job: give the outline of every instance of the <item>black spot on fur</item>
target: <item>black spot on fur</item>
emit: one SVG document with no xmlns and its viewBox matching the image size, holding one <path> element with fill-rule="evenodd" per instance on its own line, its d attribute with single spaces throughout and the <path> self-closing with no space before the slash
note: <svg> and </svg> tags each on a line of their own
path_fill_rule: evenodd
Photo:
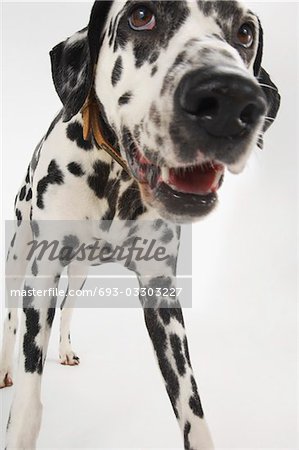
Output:
<svg viewBox="0 0 299 450">
<path fill-rule="evenodd" d="M 136 262 L 132 261 L 128 264 L 127 268 L 128 266 L 129 270 L 133 271 L 137 273 L 137 267 Z"/>
<path fill-rule="evenodd" d="M 38 268 L 36 259 L 35 259 L 32 265 L 31 271 L 34 276 L 37 276 L 38 274 Z"/>
<path fill-rule="evenodd" d="M 39 237 L 40 232 L 38 222 L 34 220 L 33 219 L 30 223 L 32 232 L 34 237 Z"/>
<path fill-rule="evenodd" d="M 30 183 L 30 166 L 29 164 L 27 171 L 25 181 L 27 184 Z"/>
<path fill-rule="evenodd" d="M 162 308 L 168 308 L 176 305 L 171 303 L 171 306 L 167 305 L 167 301 L 163 299 L 162 301 L 158 289 L 164 290 L 163 289 L 169 290 L 172 286 L 172 281 L 170 277 L 167 277 L 162 275 L 160 276 L 154 277 L 150 279 L 149 279 L 147 287 L 153 290 L 153 295 L 150 296 L 150 298 L 146 298 L 147 306 L 148 307 L 154 307 L 158 306 Z"/>
<path fill-rule="evenodd" d="M 125 30 L 122 26 L 118 26 L 115 36 L 114 49 L 113 47 L 114 54 L 119 48 L 124 49 L 128 41 L 127 29 L 127 25 L 125 28 Z M 121 11 L 120 11 L 117 16 L 115 21 L 115 25 L 117 24 L 119 16 L 121 13 Z M 125 22 L 127 22 L 126 20 L 125 18 Z"/>
<path fill-rule="evenodd" d="M 243 11 L 238 2 L 230 0 L 225 2 L 225 4 L 224 5 L 222 1 L 211 2 L 216 13 L 222 23 L 228 22 L 231 18 L 236 18 L 236 17 L 240 20 L 243 14 Z"/>
<path fill-rule="evenodd" d="M 67 130 L 66 132 L 67 136 L 71 141 L 76 142 L 77 146 L 84 150 L 88 151 L 93 149 L 93 145 L 91 141 L 89 140 L 84 140 L 83 135 L 83 130 L 82 126 L 78 121 L 74 121 L 68 125 Z"/>
<path fill-rule="evenodd" d="M 59 121 L 62 117 L 63 113 L 63 110 L 61 110 L 55 118 L 50 125 L 50 126 L 45 136 L 45 140 L 46 139 L 48 138 L 50 134 L 53 130 L 55 126 Z"/>
<path fill-rule="evenodd" d="M 160 288 L 163 289 L 170 289 L 172 282 L 171 278 L 162 275 L 160 276 L 151 278 L 149 281 L 149 287 L 153 288 L 154 289 Z"/>
<path fill-rule="evenodd" d="M 57 284 L 58 284 L 61 276 L 61 274 L 59 273 L 55 275 L 54 279 L 54 283 Z"/>
<path fill-rule="evenodd" d="M 179 53 L 176 58 L 171 69 L 173 69 L 177 67 L 179 65 L 184 63 L 186 59 L 187 55 L 187 52 L 185 51 L 183 51 Z"/>
<path fill-rule="evenodd" d="M 44 141 L 44 137 L 38 144 L 35 149 L 32 157 L 30 165 L 32 173 L 34 173 L 35 170 L 37 166 L 39 160 L 41 149 Z"/>
<path fill-rule="evenodd" d="M 17 226 L 20 226 L 22 221 L 22 215 L 21 211 L 17 208 L 16 208 L 15 212 L 17 220 Z"/>
<path fill-rule="evenodd" d="M 190 357 L 188 345 L 187 338 L 185 335 L 183 343 L 185 356 L 187 361 L 190 368 L 192 368 Z"/>
<path fill-rule="evenodd" d="M 119 180 L 112 179 L 107 182 L 106 188 L 106 192 L 108 204 L 109 208 L 102 219 L 104 221 L 111 221 L 114 219 L 116 211 L 117 201 L 120 185 L 120 180 Z M 109 230 L 108 222 L 107 224 L 103 223 L 104 227 L 107 225 Z"/>
<path fill-rule="evenodd" d="M 112 27 L 113 21 L 111 20 L 109 24 L 108 33 L 108 34 L 109 39 L 112 35 Z"/>
<path fill-rule="evenodd" d="M 187 450 L 191 450 L 190 445 L 189 438 L 189 434 L 191 429 L 191 425 L 190 422 L 187 421 L 185 424 L 184 431 L 184 449 Z"/>
<path fill-rule="evenodd" d="M 59 185 L 63 184 L 63 182 L 64 176 L 62 172 L 59 168 L 55 160 L 53 159 L 50 163 L 48 167 L 48 174 L 39 181 L 37 187 L 37 205 L 40 209 L 44 209 L 44 205 L 43 196 L 47 190 L 48 186 L 52 184 L 52 185 L 56 184 Z"/>
<path fill-rule="evenodd" d="M 133 95 L 131 91 L 128 91 L 119 98 L 118 103 L 120 106 L 123 105 L 128 104 L 131 100 Z"/>
<path fill-rule="evenodd" d="M 202 0 L 198 0 L 198 2 L 197 2 L 199 7 L 205 16 L 206 16 L 210 15 L 213 11 L 213 2 L 211 1 Z"/>
<path fill-rule="evenodd" d="M 35 309 L 31 306 L 32 302 L 32 297 L 27 292 L 32 289 L 25 286 L 26 295 L 23 299 L 25 305 L 23 310 L 25 315 L 25 332 L 23 340 L 23 350 L 25 361 L 25 372 L 35 373 L 36 372 L 40 374 L 42 373 L 42 367 L 43 363 L 42 352 L 40 348 L 36 344 L 35 340 L 40 330 L 40 326 L 39 322 L 40 316 L 39 311 Z"/>
<path fill-rule="evenodd" d="M 184 326 L 184 322 L 180 304 L 178 300 L 172 301 L 171 300 L 171 304 L 165 300 L 161 302 L 161 307 L 159 310 L 160 317 L 161 317 L 165 325 L 169 325 L 170 322 L 173 317 L 175 319 Z"/>
<path fill-rule="evenodd" d="M 184 63 L 187 57 L 187 52 L 185 51 L 181 51 L 177 56 L 174 62 L 168 70 L 164 78 L 163 83 L 161 90 L 161 96 L 163 96 L 169 87 L 173 86 L 174 74 L 178 66 Z"/>
<path fill-rule="evenodd" d="M 172 274 L 174 277 L 176 273 L 177 260 L 177 257 L 172 255 L 169 255 L 165 261 L 167 266 L 171 268 Z"/>
<path fill-rule="evenodd" d="M 13 331 L 14 335 L 16 335 L 17 329 L 15 327 Z"/>
<path fill-rule="evenodd" d="M 32 198 L 32 190 L 30 187 L 27 193 L 26 200 L 26 201 L 30 201 Z"/>
<path fill-rule="evenodd" d="M 194 377 L 191 375 L 190 379 L 192 387 L 193 392 L 193 396 L 190 397 L 189 401 L 189 405 L 195 415 L 201 418 L 203 418 L 204 415 L 200 399 L 198 393 L 196 383 Z"/>
<path fill-rule="evenodd" d="M 103 198 L 105 193 L 105 190 L 107 185 L 108 177 L 109 179 L 110 168 L 109 164 L 105 163 L 106 162 L 96 161 L 93 166 L 94 172 L 92 175 L 88 176 L 88 184 L 90 188 L 94 191 L 95 195 L 99 198 Z"/>
<path fill-rule="evenodd" d="M 169 228 L 165 228 L 162 235 L 161 240 L 164 244 L 167 244 L 171 242 L 171 241 L 174 237 L 173 231 Z"/>
<path fill-rule="evenodd" d="M 9 312 L 8 315 L 8 319 L 10 322 L 11 318 L 11 312 Z"/>
<path fill-rule="evenodd" d="M 158 127 L 162 126 L 161 125 L 161 115 L 158 110 L 154 102 L 153 102 L 150 108 L 149 115 L 150 120 Z"/>
<path fill-rule="evenodd" d="M 136 226 L 132 226 L 130 229 L 129 234 L 128 232 L 128 237 L 135 236 L 136 236 L 136 234 L 139 228 L 138 225 L 134 225 Z"/>
<path fill-rule="evenodd" d="M 75 162 L 70 162 L 67 167 L 70 173 L 71 173 L 76 176 L 80 177 L 84 175 L 84 171 L 83 171 L 81 166 L 80 164 Z"/>
<path fill-rule="evenodd" d="M 55 311 L 56 303 L 56 297 L 53 297 L 51 300 L 51 306 L 47 311 L 47 326 L 51 328 L 55 315 L 56 309 Z"/>
<path fill-rule="evenodd" d="M 181 227 L 179 226 L 176 227 L 176 233 L 178 241 L 179 240 L 181 235 Z"/>
<path fill-rule="evenodd" d="M 157 49 L 166 49 L 170 41 L 185 21 L 190 13 L 190 11 L 185 2 L 171 1 L 164 2 L 155 2 L 158 16 L 160 17 L 160 25 L 157 25 L 155 32 L 150 33 L 150 37 L 141 34 L 143 33 L 131 33 L 129 32 L 125 18 L 121 20 L 118 28 L 118 32 L 121 31 L 126 34 L 126 38 L 132 40 L 134 56 L 135 58 L 135 66 L 138 68 L 147 62 L 154 64 L 159 56 Z"/>
<path fill-rule="evenodd" d="M 15 241 L 16 237 L 16 233 L 14 233 L 14 235 L 12 239 L 10 245 L 12 249 L 14 246 Z"/>
<path fill-rule="evenodd" d="M 149 59 L 149 63 L 152 64 L 156 62 L 160 54 L 160 52 L 158 51 L 156 51 L 152 53 Z"/>
<path fill-rule="evenodd" d="M 181 341 L 178 335 L 174 334 L 171 334 L 170 339 L 170 341 L 177 368 L 178 372 L 182 377 L 186 372 L 186 364 L 184 354 L 183 354 Z"/>
<path fill-rule="evenodd" d="M 101 219 L 100 224 L 100 229 L 103 231 L 108 232 L 112 224 L 111 213 L 110 209 L 109 208 L 108 210 Z"/>
<path fill-rule="evenodd" d="M 157 73 L 158 69 L 158 68 L 155 64 L 155 67 L 154 65 L 151 71 L 151 77 L 152 77 Z"/>
<path fill-rule="evenodd" d="M 213 37 L 221 41 L 222 41 L 226 42 L 225 41 L 224 37 L 217 33 L 212 33 L 212 37 Z"/>
<path fill-rule="evenodd" d="M 19 195 L 19 200 L 21 201 L 25 198 L 26 192 L 26 185 L 24 185 L 21 189 Z"/>
<path fill-rule="evenodd" d="M 116 17 L 111 21 L 110 25 L 112 24 L 111 28 L 109 44 L 110 48 L 112 46 L 115 33 L 116 27 L 118 20 L 119 14 L 121 13 L 118 13 Z"/>
<path fill-rule="evenodd" d="M 121 173 L 121 180 L 126 181 L 130 180 L 131 178 L 127 171 L 123 169 Z"/>
<path fill-rule="evenodd" d="M 179 396 L 179 391 L 180 391 L 178 378 L 171 366 L 170 362 L 168 360 L 166 355 L 167 345 L 167 340 L 166 333 L 164 328 L 158 320 L 157 311 L 151 308 L 146 308 L 144 311 L 146 325 L 154 347 L 157 357 L 159 365 L 161 372 L 166 384 L 166 388 L 175 413 L 176 417 L 178 417 L 178 412 L 176 407 L 176 403 Z"/>
<path fill-rule="evenodd" d="M 121 77 L 123 69 L 122 57 L 120 56 L 118 56 L 113 69 L 111 77 L 111 82 L 114 87 L 119 81 Z"/>
<path fill-rule="evenodd" d="M 62 247 L 59 253 L 59 258 L 60 262 L 63 266 L 67 266 L 72 260 L 75 256 L 75 250 L 79 247 L 80 243 L 80 242 L 77 236 L 73 235 L 65 235 L 62 241 Z"/>
<path fill-rule="evenodd" d="M 120 198 L 118 202 L 119 214 L 119 218 L 125 220 L 135 220 L 146 211 L 146 209 L 142 202 L 140 193 L 135 183 L 128 187 L 123 193 Z"/>
<path fill-rule="evenodd" d="M 153 225 L 154 230 L 158 231 L 162 226 L 164 223 L 162 219 L 159 219 L 155 220 L 155 221 Z"/>
<path fill-rule="evenodd" d="M 158 147 L 159 148 L 163 147 L 164 145 L 164 140 L 160 135 L 156 135 L 155 140 Z"/>
</svg>

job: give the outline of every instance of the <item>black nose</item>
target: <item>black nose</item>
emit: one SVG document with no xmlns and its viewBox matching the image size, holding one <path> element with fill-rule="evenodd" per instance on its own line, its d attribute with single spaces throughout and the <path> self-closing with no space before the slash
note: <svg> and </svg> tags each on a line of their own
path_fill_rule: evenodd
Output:
<svg viewBox="0 0 299 450">
<path fill-rule="evenodd" d="M 194 121 L 210 135 L 216 137 L 227 137 L 240 136 L 250 131 L 255 127 L 266 110 L 266 104 L 264 96 L 261 89 L 255 81 L 247 77 L 234 73 L 219 74 L 212 71 L 204 71 L 200 70 L 186 75 L 181 81 L 177 91 L 178 95 L 177 99 L 182 113 L 188 116 L 194 127 Z"/>
</svg>

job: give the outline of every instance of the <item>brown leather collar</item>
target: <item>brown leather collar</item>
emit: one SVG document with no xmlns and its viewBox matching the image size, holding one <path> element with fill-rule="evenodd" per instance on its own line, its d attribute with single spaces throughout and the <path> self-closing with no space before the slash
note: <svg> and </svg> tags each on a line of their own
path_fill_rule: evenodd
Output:
<svg viewBox="0 0 299 450">
<path fill-rule="evenodd" d="M 93 136 L 98 148 L 102 149 L 108 153 L 118 164 L 122 166 L 125 171 L 131 176 L 128 166 L 125 160 L 121 157 L 120 153 L 111 146 L 104 137 L 99 123 L 100 113 L 99 106 L 94 96 L 93 92 L 91 92 L 88 97 L 81 111 L 82 115 L 83 123 L 83 136 L 84 140 L 89 140 L 91 136 Z"/>
</svg>

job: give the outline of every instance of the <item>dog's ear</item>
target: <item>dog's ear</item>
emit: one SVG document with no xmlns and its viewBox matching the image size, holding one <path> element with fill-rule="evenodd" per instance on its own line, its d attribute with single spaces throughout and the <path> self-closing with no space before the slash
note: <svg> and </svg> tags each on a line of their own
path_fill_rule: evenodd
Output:
<svg viewBox="0 0 299 450">
<path fill-rule="evenodd" d="M 55 46 L 50 53 L 52 72 L 52 76 L 55 88 L 64 106 L 63 117 L 64 122 L 70 120 L 82 107 L 88 95 L 92 82 L 92 71 L 90 53 L 87 35 L 87 28 L 70 37 L 63 42 Z"/>
<path fill-rule="evenodd" d="M 261 66 L 263 53 L 263 30 L 259 19 L 259 40 L 256 58 L 253 66 L 254 74 L 258 81 L 263 91 L 267 101 L 267 109 L 266 116 L 263 128 L 263 133 L 270 127 L 277 115 L 280 106 L 280 102 L 281 98 L 276 85 L 272 81 L 269 75 L 263 67 Z M 263 146 L 263 140 L 261 135 L 258 145 L 261 149 Z"/>
<path fill-rule="evenodd" d="M 94 68 L 96 64 L 101 44 L 104 37 L 103 32 L 109 10 L 111 6 L 112 2 L 103 0 L 104 1 L 96 1 L 93 6 L 88 27 L 76 33 L 61 43 L 55 46 L 50 53 L 52 76 L 55 88 L 64 106 L 63 117 L 64 122 L 68 121 L 81 110 L 89 93 L 93 83 Z"/>
</svg>

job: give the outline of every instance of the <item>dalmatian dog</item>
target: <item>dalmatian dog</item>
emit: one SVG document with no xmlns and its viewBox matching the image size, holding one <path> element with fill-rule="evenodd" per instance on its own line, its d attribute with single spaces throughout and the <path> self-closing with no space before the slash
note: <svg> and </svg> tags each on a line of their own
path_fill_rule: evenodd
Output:
<svg viewBox="0 0 299 450">
<path fill-rule="evenodd" d="M 96 1 L 92 9 L 88 26 L 54 47 L 50 54 L 54 84 L 63 106 L 35 151 L 16 201 L 16 232 L 11 242 L 7 264 L 7 296 L 23 283 L 21 341 L 17 381 L 7 429 L 6 449 L 34 449 L 41 424 L 42 406 L 40 398 L 41 380 L 57 298 L 46 293 L 57 286 L 62 272 L 68 266 L 71 285 L 80 288 L 85 280 L 90 261 L 85 258 L 81 266 L 73 256 L 82 243 L 99 243 L 99 263 L 115 261 L 115 248 L 128 245 L 136 236 L 153 238 L 167 249 L 168 259 L 154 264 L 144 261 L 132 261 L 126 267 L 136 273 L 143 294 L 140 298 L 147 327 L 170 400 L 182 432 L 185 449 L 201 450 L 214 448 L 206 422 L 191 364 L 181 307 L 177 297 L 161 294 L 162 287 L 168 293 L 175 288 L 176 263 L 180 239 L 180 225 L 205 217 L 217 205 L 217 193 L 226 172 L 241 173 L 254 147 L 263 145 L 263 134 L 275 119 L 280 101 L 278 90 L 262 67 L 263 31 L 256 15 L 237 1 L 146 1 L 141 3 L 129 0 L 125 2 L 113 1 Z M 17 309 L 11 309 L 6 321 L 1 369 L 1 386 L 11 384 L 11 356 L 17 321 Z M 71 248 L 71 253 L 52 260 L 45 258 L 28 261 L 26 246 L 32 238 L 58 241 L 60 249 Z M 72 304 L 67 301 L 62 313 L 61 362 L 75 363 L 77 357 L 72 351 L 69 340 L 69 324 Z M 100 129 L 103 145 L 99 144 L 95 123 Z M 37 294 L 38 290 L 45 293 L 41 300 Z M 149 295 L 149 288 L 156 290 L 154 296 Z"/>
</svg>

